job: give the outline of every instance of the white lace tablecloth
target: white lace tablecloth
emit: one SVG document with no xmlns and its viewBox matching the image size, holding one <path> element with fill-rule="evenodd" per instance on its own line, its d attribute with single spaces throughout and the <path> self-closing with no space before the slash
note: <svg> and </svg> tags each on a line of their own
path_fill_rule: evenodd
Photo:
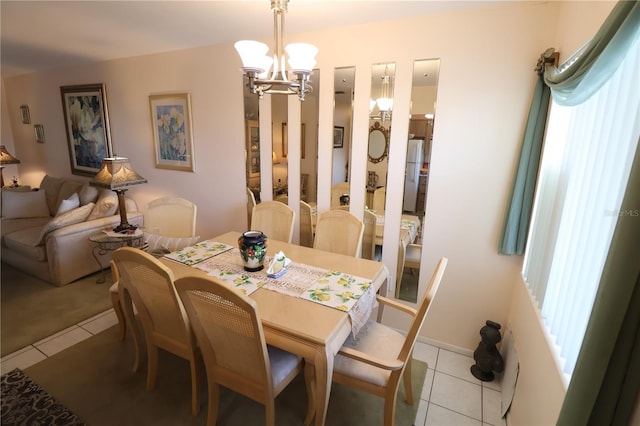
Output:
<svg viewBox="0 0 640 426">
<path fill-rule="evenodd" d="M 287 272 L 279 278 L 269 278 L 266 273 L 266 268 L 256 272 L 248 272 L 244 270 L 243 263 L 238 248 L 233 248 L 191 266 L 193 266 L 227 282 L 248 295 L 261 288 L 279 292 L 288 296 L 301 298 L 330 307 L 346 311 L 351 318 L 352 332 L 355 337 L 377 306 L 374 288 L 371 284 L 373 280 L 353 276 L 337 271 L 332 271 L 292 261 L 287 267 Z M 268 255 L 265 261 L 265 266 L 270 263 L 271 259 Z"/>
</svg>

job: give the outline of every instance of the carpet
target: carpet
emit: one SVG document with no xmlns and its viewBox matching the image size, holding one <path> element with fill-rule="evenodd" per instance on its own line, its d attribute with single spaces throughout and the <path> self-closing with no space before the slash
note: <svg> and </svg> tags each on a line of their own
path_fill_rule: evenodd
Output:
<svg viewBox="0 0 640 426">
<path fill-rule="evenodd" d="M 47 393 L 44 389 L 34 382 L 19 369 L 15 369 L 0 377 L 1 396 L 0 401 L 0 423 L 4 425 L 57 425 L 80 426 L 87 425 L 83 421 Z"/>
<path fill-rule="evenodd" d="M 104 311 L 111 307 L 109 288 L 112 283 L 111 273 L 107 270 L 105 283 L 96 284 L 96 279 L 101 275 L 93 274 L 61 287 L 55 286 L 25 273 L 9 265 L 1 263 L 0 310 L 1 331 L 0 336 L 1 356 L 4 356 L 47 337 Z"/>
<path fill-rule="evenodd" d="M 131 425 L 175 426 L 180 425 L 205 425 L 207 415 L 206 386 L 203 382 L 200 403 L 200 414 L 195 418 L 190 411 L 191 398 L 189 366 L 187 361 L 160 350 L 156 388 L 151 391 L 146 391 L 146 364 L 139 373 L 132 373 L 133 347 L 130 336 L 124 342 L 118 341 L 118 328 L 114 326 L 24 370 L 32 379 L 48 390 L 50 394 L 92 426 Z M 326 423 L 329 426 L 382 425 L 383 417 L 383 402 L 381 398 L 335 384 L 333 384 Z M 264 406 L 222 387 L 217 424 L 221 426 L 239 426 L 264 424 Z M 306 412 L 307 397 L 303 376 L 299 375 L 276 399 L 276 424 L 280 426 L 302 425 Z M 404 401 L 404 392 L 402 383 L 399 390 L 396 414 L 396 425 L 403 426 L 413 425 L 427 367 L 426 362 L 414 361 L 412 367 L 412 381 L 415 405 L 409 406 Z"/>
</svg>

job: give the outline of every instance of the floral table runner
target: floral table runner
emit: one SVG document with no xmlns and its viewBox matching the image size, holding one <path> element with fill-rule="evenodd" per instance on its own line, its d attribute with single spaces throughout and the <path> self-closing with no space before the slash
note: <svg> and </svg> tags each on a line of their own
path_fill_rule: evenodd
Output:
<svg viewBox="0 0 640 426">
<path fill-rule="evenodd" d="M 204 241 L 167 254 L 164 257 L 180 262 L 186 265 L 191 266 L 232 249 L 233 246 L 210 240 Z"/>
<path fill-rule="evenodd" d="M 367 320 L 377 303 L 371 280 L 347 274 L 337 271 L 331 271 L 292 261 L 287 267 L 287 273 L 279 278 L 271 278 L 266 275 L 266 269 L 255 272 L 248 272 L 244 270 L 242 260 L 238 248 L 233 248 L 215 256 L 193 265 L 197 268 L 228 283 L 247 295 L 263 287 L 287 295 L 304 299 L 347 312 L 351 318 L 354 337 Z M 271 259 L 268 255 L 265 259 L 266 266 Z"/>
</svg>

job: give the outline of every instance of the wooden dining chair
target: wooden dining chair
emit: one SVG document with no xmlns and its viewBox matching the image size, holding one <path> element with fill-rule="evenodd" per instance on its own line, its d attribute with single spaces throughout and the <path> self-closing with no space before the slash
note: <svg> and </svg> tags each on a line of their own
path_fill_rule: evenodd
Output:
<svg viewBox="0 0 640 426">
<path fill-rule="evenodd" d="M 378 188 L 374 191 L 373 200 L 373 210 L 382 211 L 386 210 L 385 209 L 386 197 L 386 187 L 380 187 L 382 188 Z"/>
<path fill-rule="evenodd" d="M 120 274 L 120 284 L 131 298 L 122 300 L 127 321 L 134 329 L 135 325 L 130 299 L 136 306 L 143 328 L 147 351 L 147 390 L 152 390 L 155 386 L 158 363 L 158 349 L 163 349 L 189 361 L 190 365 L 192 392 L 192 414 L 197 415 L 199 411 L 198 398 L 199 387 L 198 366 L 200 359 L 200 352 L 195 341 L 187 315 L 174 286 L 174 276 L 172 271 L 153 256 L 139 249 L 128 247 L 122 247 L 113 252 L 112 257 Z M 140 367 L 140 344 L 136 341 L 136 362 L 134 366 L 135 372 Z"/>
<path fill-rule="evenodd" d="M 438 289 L 448 262 L 447 258 L 442 258 L 437 265 L 425 294 L 417 310 L 385 297 L 377 296 L 378 302 L 413 316 L 412 323 L 406 336 L 392 328 L 370 320 L 354 340 L 351 334 L 336 356 L 334 364 L 333 381 L 365 392 L 384 397 L 384 426 L 394 426 L 397 393 L 401 377 L 404 381 L 406 403 L 413 405 L 413 397 L 411 381 L 411 370 L 412 354 L 416 339 L 424 323 L 426 315 Z"/>
<path fill-rule="evenodd" d="M 176 281 L 175 285 L 186 311 L 203 356 L 208 382 L 208 408 L 207 425 L 211 426 L 216 424 L 219 396 L 219 387 L 223 386 L 248 397 L 264 405 L 266 413 L 266 425 L 275 426 L 275 397 L 304 369 L 309 403 L 305 424 L 309 424 L 314 414 L 313 403 L 313 365 L 305 366 L 304 360 L 298 356 L 266 344 L 259 312 L 255 301 L 214 277 L 205 277 L 187 276 Z"/>
<path fill-rule="evenodd" d="M 363 234 L 362 253 L 363 258 L 371 260 L 375 260 L 376 238 L 376 230 L 377 218 L 375 214 L 365 209 L 363 218 L 364 228 Z"/>
<path fill-rule="evenodd" d="M 144 213 L 144 227 L 154 233 L 168 237 L 194 237 L 196 234 L 196 228 L 197 206 L 192 202 L 183 198 L 177 197 L 162 197 L 153 200 L 148 204 Z"/>
<path fill-rule="evenodd" d="M 331 200 L 330 207 L 335 208 L 341 205 L 340 202 L 340 196 L 344 194 L 350 194 L 350 186 L 349 182 L 339 182 L 341 183 L 334 184 L 331 189 Z"/>
<path fill-rule="evenodd" d="M 251 189 L 247 187 L 246 189 L 247 197 L 247 211 L 248 223 L 247 221 L 248 226 L 250 226 L 252 222 L 252 217 L 253 209 L 256 205 L 256 200 L 253 191 L 251 191 Z"/>
<path fill-rule="evenodd" d="M 301 200 L 300 203 L 300 245 L 307 247 L 313 247 L 313 241 L 314 237 L 313 230 L 313 226 L 312 211 L 311 206 L 307 203 Z"/>
<path fill-rule="evenodd" d="M 289 243 L 291 243 L 293 232 L 295 217 L 295 211 L 285 204 L 277 201 L 264 201 L 254 207 L 252 216 L 251 229 L 262 231 L 268 238 Z"/>
<path fill-rule="evenodd" d="M 364 223 L 354 215 L 347 211 L 339 209 L 333 209 L 320 214 L 317 221 L 314 242 L 314 248 L 331 252 L 341 254 L 357 257 L 361 256 L 364 227 Z"/>
</svg>

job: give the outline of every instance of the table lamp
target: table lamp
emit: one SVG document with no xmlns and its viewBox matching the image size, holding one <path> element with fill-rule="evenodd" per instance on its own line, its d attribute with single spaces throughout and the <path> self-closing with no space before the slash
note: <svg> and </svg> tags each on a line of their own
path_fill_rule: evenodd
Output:
<svg viewBox="0 0 640 426">
<path fill-rule="evenodd" d="M 21 161 L 12 156 L 6 149 L 4 145 L 0 145 L 0 187 L 4 187 L 4 181 L 2 171 L 5 165 L 12 164 L 17 164 Z"/>
<path fill-rule="evenodd" d="M 103 158 L 101 168 L 91 182 L 90 180 L 90 185 L 100 187 L 108 188 L 116 192 L 118 198 L 119 210 L 121 221 L 120 225 L 113 229 L 114 232 L 123 233 L 129 231 L 135 231 L 138 227 L 127 222 L 126 206 L 124 194 L 130 186 L 148 182 L 133 170 L 128 158 L 116 156 L 112 158 Z"/>
</svg>

